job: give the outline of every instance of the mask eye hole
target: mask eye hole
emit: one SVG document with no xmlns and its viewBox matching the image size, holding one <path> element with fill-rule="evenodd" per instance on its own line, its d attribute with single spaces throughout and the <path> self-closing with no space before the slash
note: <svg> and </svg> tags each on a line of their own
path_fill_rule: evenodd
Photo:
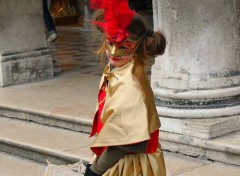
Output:
<svg viewBox="0 0 240 176">
<path fill-rule="evenodd" d="M 120 46 L 119 49 L 128 49 L 124 46 Z"/>
</svg>

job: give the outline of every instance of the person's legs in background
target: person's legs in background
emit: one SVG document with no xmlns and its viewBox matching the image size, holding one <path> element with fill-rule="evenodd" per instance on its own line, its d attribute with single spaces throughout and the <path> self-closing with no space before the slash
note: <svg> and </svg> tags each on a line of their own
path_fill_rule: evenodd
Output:
<svg viewBox="0 0 240 176">
<path fill-rule="evenodd" d="M 57 36 L 56 30 L 53 20 L 49 11 L 48 6 L 47 0 L 42 0 L 43 4 L 43 13 L 45 25 L 47 29 L 48 32 L 47 37 L 47 42 L 52 42 L 56 40 Z"/>
</svg>

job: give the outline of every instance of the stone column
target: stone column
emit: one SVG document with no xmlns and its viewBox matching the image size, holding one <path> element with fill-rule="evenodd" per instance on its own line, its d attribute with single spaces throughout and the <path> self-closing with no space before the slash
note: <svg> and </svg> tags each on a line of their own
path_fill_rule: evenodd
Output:
<svg viewBox="0 0 240 176">
<path fill-rule="evenodd" d="M 162 124 L 162 130 L 165 131 L 203 138 L 212 138 L 240 130 L 240 10 L 240 0 L 183 0 L 179 1 L 173 0 L 153 0 L 154 29 L 162 31 L 165 35 L 168 42 L 166 52 L 163 56 L 156 58 L 155 63 L 152 68 L 152 85 L 156 99 L 157 108 Z"/>
<path fill-rule="evenodd" d="M 26 82 L 53 77 L 53 72 L 52 59 L 47 48 L 45 32 L 45 28 L 43 18 L 42 0 L 18 0 L 9 0 L 7 1 L 0 1 L 0 8 L 1 6 L 0 15 L 0 85 L 4 86 Z"/>
</svg>

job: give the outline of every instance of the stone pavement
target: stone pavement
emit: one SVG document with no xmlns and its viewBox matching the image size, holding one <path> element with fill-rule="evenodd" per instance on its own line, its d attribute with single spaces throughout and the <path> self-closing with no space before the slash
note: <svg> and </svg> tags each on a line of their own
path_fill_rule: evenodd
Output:
<svg viewBox="0 0 240 176">
<path fill-rule="evenodd" d="M 98 84 L 102 70 L 101 66 L 92 52 L 92 46 L 96 47 L 100 43 L 91 44 L 91 34 L 77 31 L 59 31 L 59 37 L 56 43 L 49 46 L 55 58 L 63 65 L 63 72 L 59 75 L 51 79 L 37 82 L 0 88 L 0 151 L 5 152 L 0 154 L 0 176 L 28 176 L 32 175 L 39 176 L 43 173 L 45 166 L 34 162 L 44 163 L 46 159 L 57 164 L 63 164 L 75 162 L 81 159 L 86 162 L 90 160 L 91 154 L 89 147 L 91 141 L 86 133 L 90 133 L 91 123 L 95 108 Z M 240 176 L 240 167 L 232 165 L 193 158 L 181 155 L 177 153 L 172 153 L 164 151 L 168 176 Z M 20 156 L 20 159 L 14 156 Z M 22 158 L 31 159 L 26 160 Z"/>
<path fill-rule="evenodd" d="M 3 176 L 41 176 L 44 172 L 46 166 L 38 163 L 20 158 L 15 157 L 4 153 L 0 153 L 0 175 Z"/>
</svg>

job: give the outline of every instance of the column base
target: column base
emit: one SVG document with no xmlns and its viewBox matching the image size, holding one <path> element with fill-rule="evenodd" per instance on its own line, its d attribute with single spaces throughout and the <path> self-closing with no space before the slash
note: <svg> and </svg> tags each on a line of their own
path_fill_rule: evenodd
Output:
<svg viewBox="0 0 240 176">
<path fill-rule="evenodd" d="M 200 119 L 180 119 L 172 118 L 160 117 L 161 123 L 162 125 L 161 130 L 163 131 L 181 134 L 200 138 L 205 139 L 210 139 L 225 135 L 240 130 L 240 115 L 236 115 L 238 116 L 224 117 L 220 118 Z"/>
<path fill-rule="evenodd" d="M 4 55 L 0 57 L 0 84 L 1 86 L 5 86 L 28 82 L 38 80 L 40 80 L 53 77 L 53 67 L 52 58 L 49 52 L 45 47 L 44 49 L 40 49 L 36 51 L 36 50 L 32 52 L 12 53 L 13 54 Z"/>
<path fill-rule="evenodd" d="M 186 155 L 209 160 L 218 161 L 230 164 L 232 164 L 240 166 L 240 147 L 239 142 L 240 136 L 240 132 L 235 132 L 222 137 L 220 137 L 213 139 L 201 139 L 194 137 L 160 131 L 160 142 L 163 150 L 180 153 Z"/>
<path fill-rule="evenodd" d="M 211 139 L 220 136 L 225 135 L 232 132 L 240 130 L 240 97 L 239 95 L 240 87 L 233 87 L 231 88 L 220 89 L 212 90 L 193 90 L 182 91 L 170 90 L 161 88 L 157 88 L 153 89 L 155 95 L 158 114 L 159 114 L 162 124 L 162 130 L 164 131 L 187 135 L 205 139 Z"/>
</svg>

